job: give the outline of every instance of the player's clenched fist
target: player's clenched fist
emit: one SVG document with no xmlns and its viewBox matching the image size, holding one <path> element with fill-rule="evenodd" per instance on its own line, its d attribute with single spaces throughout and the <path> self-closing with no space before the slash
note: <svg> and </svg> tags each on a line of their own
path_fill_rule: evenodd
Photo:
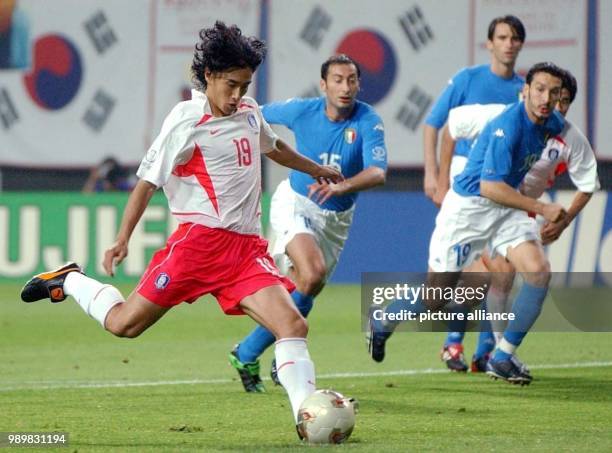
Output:
<svg viewBox="0 0 612 453">
<path fill-rule="evenodd" d="M 542 215 L 548 221 L 553 223 L 563 219 L 567 214 L 563 206 L 555 203 L 544 204 Z"/>
<path fill-rule="evenodd" d="M 116 241 L 110 248 L 106 250 L 104 255 L 103 266 L 106 273 L 111 276 L 114 276 L 114 267 L 120 264 L 127 255 L 128 253 L 128 249 L 127 242 L 123 241 Z"/>
</svg>

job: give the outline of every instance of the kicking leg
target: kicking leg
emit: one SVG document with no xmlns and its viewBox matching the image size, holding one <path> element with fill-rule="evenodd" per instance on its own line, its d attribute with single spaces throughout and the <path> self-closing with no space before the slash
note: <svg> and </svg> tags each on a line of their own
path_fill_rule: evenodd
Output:
<svg viewBox="0 0 612 453">
<path fill-rule="evenodd" d="M 107 330 L 117 336 L 133 338 L 137 336 L 158 320 L 169 309 L 154 304 L 134 291 L 126 301 L 118 289 L 111 285 L 103 284 L 83 274 L 79 266 L 74 263 L 70 263 L 56 270 L 35 276 L 24 286 L 21 296 L 24 301 L 31 302 L 48 297 L 54 302 L 62 301 L 68 296 L 72 296 L 85 312 L 100 323 Z"/>
</svg>

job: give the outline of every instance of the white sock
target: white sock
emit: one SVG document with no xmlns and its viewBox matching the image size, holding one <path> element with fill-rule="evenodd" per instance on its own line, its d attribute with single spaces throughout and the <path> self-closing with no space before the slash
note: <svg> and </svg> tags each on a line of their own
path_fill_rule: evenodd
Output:
<svg viewBox="0 0 612 453">
<path fill-rule="evenodd" d="M 496 346 L 499 345 L 499 344 L 503 338 L 503 331 L 493 331 L 493 333 L 495 341 Z"/>
<path fill-rule="evenodd" d="M 305 338 L 282 338 L 275 343 L 275 353 L 278 376 L 281 383 L 288 394 L 296 423 L 299 409 L 303 401 L 316 390 L 315 381 L 315 372 L 314 365 L 310 358 Z"/>
<path fill-rule="evenodd" d="M 515 352 L 517 348 L 517 346 L 509 342 L 504 338 L 501 338 L 503 339 L 499 342 L 497 347 L 502 351 L 512 355 L 514 355 Z"/>
<path fill-rule="evenodd" d="M 125 300 L 121 293 L 113 285 L 106 285 L 99 282 L 78 272 L 71 272 L 66 277 L 64 284 L 64 291 L 66 295 L 71 295 L 88 315 L 99 322 L 104 327 L 105 320 L 108 313 L 116 304 L 125 302 Z"/>
<path fill-rule="evenodd" d="M 504 292 L 492 286 L 488 292 L 486 302 L 488 313 L 505 313 L 507 302 L 509 298 L 509 293 Z M 508 322 L 501 320 L 491 320 L 491 326 L 497 345 L 503 337 L 503 333 Z"/>
</svg>

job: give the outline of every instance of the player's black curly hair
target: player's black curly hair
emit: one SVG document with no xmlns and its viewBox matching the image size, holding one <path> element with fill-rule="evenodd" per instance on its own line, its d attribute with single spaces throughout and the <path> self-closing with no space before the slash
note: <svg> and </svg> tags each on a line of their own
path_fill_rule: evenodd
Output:
<svg viewBox="0 0 612 453">
<path fill-rule="evenodd" d="M 577 82 L 574 76 L 569 70 L 565 69 L 564 74 L 562 78 L 562 88 L 567 89 L 570 94 L 570 105 L 574 100 L 577 93 Z"/>
<path fill-rule="evenodd" d="M 542 72 L 547 73 L 562 80 L 566 71 L 562 69 L 554 63 L 550 62 L 542 62 L 534 65 L 530 68 L 526 76 L 526 82 L 529 86 L 532 81 L 535 74 Z"/>
<path fill-rule="evenodd" d="M 251 68 L 254 72 L 266 56 L 266 46 L 264 42 L 255 37 L 249 37 L 243 36 L 241 30 L 235 25 L 227 26 L 224 22 L 216 21 L 213 27 L 201 29 L 199 33 L 201 41 L 195 45 L 194 57 L 191 68 L 192 72 L 192 79 L 196 88 L 204 91 L 207 86 L 204 74 L 205 70 L 215 73 L 222 72 L 235 68 Z"/>
</svg>

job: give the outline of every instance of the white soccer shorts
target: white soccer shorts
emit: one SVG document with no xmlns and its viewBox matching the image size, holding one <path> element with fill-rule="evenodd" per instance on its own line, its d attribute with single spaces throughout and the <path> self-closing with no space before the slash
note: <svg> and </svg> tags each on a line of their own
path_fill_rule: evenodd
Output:
<svg viewBox="0 0 612 453">
<path fill-rule="evenodd" d="M 488 248 L 492 257 L 499 254 L 505 257 L 509 247 L 515 247 L 524 242 L 540 240 L 535 220 L 531 218 L 523 211 L 500 205 L 486 198 L 477 196 L 465 197 L 458 194 L 451 189 L 446 196 L 436 220 L 436 226 L 431 238 L 429 250 L 429 267 L 436 272 L 455 272 L 464 269 L 480 257 L 484 249 Z"/>
<path fill-rule="evenodd" d="M 284 180 L 278 186 L 271 199 L 270 224 L 273 231 L 271 254 L 280 270 L 286 275 L 293 264 L 285 252 L 287 244 L 298 234 L 305 233 L 314 236 L 323 253 L 327 271 L 326 280 L 333 273 L 348 235 L 354 212 L 354 206 L 345 211 L 333 211 L 323 209 L 313 201 L 293 191 L 288 180 Z"/>
<path fill-rule="evenodd" d="M 449 171 L 450 185 L 452 187 L 454 180 L 464 169 L 466 165 L 468 160 L 466 156 L 453 155 Z"/>
</svg>

